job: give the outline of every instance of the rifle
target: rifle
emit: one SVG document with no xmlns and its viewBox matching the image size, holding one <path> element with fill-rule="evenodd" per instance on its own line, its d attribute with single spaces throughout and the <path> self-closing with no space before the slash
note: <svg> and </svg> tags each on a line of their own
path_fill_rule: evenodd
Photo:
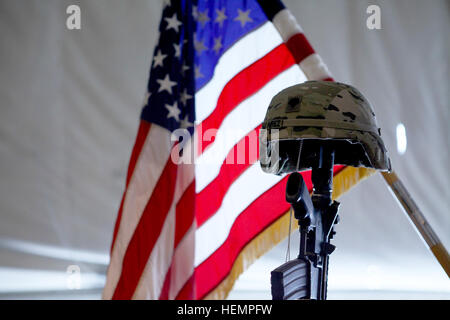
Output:
<svg viewBox="0 0 450 320">
<path fill-rule="evenodd" d="M 283 264 L 271 272 L 272 300 L 287 300 L 306 299 L 325 300 L 327 295 L 327 283 L 329 255 L 334 251 L 335 247 L 330 242 L 335 233 L 333 229 L 334 224 L 338 223 L 338 212 L 339 202 L 332 200 L 332 185 L 334 158 L 335 152 L 331 145 L 323 144 L 319 146 L 316 165 L 312 167 L 312 174 L 313 192 L 311 197 L 301 174 L 297 172 L 290 174 L 286 188 L 286 201 L 290 203 L 295 217 L 298 221 L 300 234 L 300 248 L 298 258 Z"/>
</svg>

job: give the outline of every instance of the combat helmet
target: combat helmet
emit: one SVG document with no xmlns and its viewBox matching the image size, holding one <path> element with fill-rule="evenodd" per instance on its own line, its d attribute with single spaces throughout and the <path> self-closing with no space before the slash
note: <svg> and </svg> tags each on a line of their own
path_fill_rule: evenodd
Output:
<svg viewBox="0 0 450 320">
<path fill-rule="evenodd" d="M 335 151 L 334 163 L 356 167 L 365 167 L 388 171 L 392 170 L 387 151 L 381 137 L 381 132 L 377 125 L 373 109 L 367 99 L 355 88 L 349 85 L 337 82 L 319 81 L 308 81 L 303 83 L 286 88 L 274 96 L 268 108 L 262 127 L 260 138 L 260 161 L 263 171 L 268 173 L 279 174 L 305 170 L 313 167 L 317 159 L 318 145 L 326 143 L 331 144 Z"/>
</svg>

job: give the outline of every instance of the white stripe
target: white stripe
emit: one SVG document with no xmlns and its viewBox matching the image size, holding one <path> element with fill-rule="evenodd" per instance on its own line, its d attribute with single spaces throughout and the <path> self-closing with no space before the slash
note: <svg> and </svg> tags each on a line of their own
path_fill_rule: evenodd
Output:
<svg viewBox="0 0 450 320">
<path fill-rule="evenodd" d="M 122 270 L 122 261 L 131 238 L 140 219 L 144 209 L 165 166 L 169 157 L 172 144 L 169 131 L 155 124 L 152 124 L 138 159 L 125 196 L 121 220 L 114 247 L 112 251 L 110 264 L 108 268 L 106 285 L 103 294 L 103 298 L 110 299 L 113 294 Z"/>
<path fill-rule="evenodd" d="M 191 184 L 194 178 L 194 168 L 192 164 L 179 164 L 177 170 L 176 186 L 174 192 L 174 199 L 168 213 L 159 237 L 154 246 L 142 274 L 139 282 L 133 296 L 133 299 L 158 299 L 161 293 L 165 278 L 172 261 L 174 250 L 173 250 L 175 234 L 176 205 L 189 185 Z M 193 268 L 193 260 L 194 250 L 192 245 L 191 252 L 184 252 L 186 256 L 192 255 L 190 265 L 189 260 L 185 261 L 185 268 Z M 191 153 L 191 140 L 188 141 L 183 152 L 183 156 L 188 157 Z M 185 250 L 189 250 L 188 246 Z"/>
<path fill-rule="evenodd" d="M 291 36 L 298 33 L 303 33 L 303 30 L 297 22 L 295 18 L 288 9 L 283 9 L 276 14 L 272 20 L 276 28 L 280 34 L 284 42 L 288 41 Z"/>
<path fill-rule="evenodd" d="M 261 58 L 283 42 L 281 37 L 271 22 L 267 22 L 259 28 L 241 39 L 223 54 L 215 68 L 213 78 L 202 88 L 195 94 L 196 104 L 196 123 L 200 123 L 209 116 L 216 107 L 218 99 L 224 87 L 234 76 L 257 60 Z"/>
<path fill-rule="evenodd" d="M 322 80 L 326 78 L 333 77 L 325 64 L 321 58 L 317 53 L 315 53 L 310 55 L 304 59 L 299 63 L 300 68 L 301 68 L 309 80 Z"/>
<path fill-rule="evenodd" d="M 173 259 L 171 273 L 171 284 L 169 294 L 169 299 L 175 299 L 176 297 L 193 273 L 194 271 L 195 238 L 196 224 L 194 219 L 194 222 L 181 241 L 175 250 L 175 253 Z"/>
<path fill-rule="evenodd" d="M 229 113 L 222 123 L 218 131 L 214 141 L 197 159 L 196 174 L 196 193 L 202 190 L 218 176 L 222 164 L 230 150 L 249 132 L 259 125 L 264 119 L 267 108 L 273 96 L 286 87 L 291 86 L 306 81 L 306 78 L 297 65 L 293 66 L 281 73 L 266 84 L 263 88 L 240 104 L 233 110 Z"/>
<path fill-rule="evenodd" d="M 244 209 L 271 187 L 280 181 L 284 177 L 262 173 L 259 162 L 256 162 L 241 175 L 230 187 L 223 200 L 222 205 L 216 213 L 202 225 L 197 230 L 195 244 L 195 265 L 196 267 L 206 259 L 217 249 L 222 245 L 227 238 L 230 230 L 235 220 Z"/>
<path fill-rule="evenodd" d="M 170 265 L 172 257 L 175 231 L 175 205 L 172 205 L 168 213 L 159 237 L 155 244 L 144 269 L 141 277 L 133 295 L 131 299 L 146 300 L 154 300 L 159 298 L 164 282 L 164 277 Z"/>
<path fill-rule="evenodd" d="M 276 28 L 280 34 L 284 42 L 288 41 L 292 36 L 298 33 L 303 33 L 301 26 L 297 22 L 295 18 L 288 9 L 283 9 L 276 14 L 272 20 Z M 304 59 L 299 64 L 300 68 L 302 69 L 306 76 L 308 80 L 320 80 L 333 77 L 325 64 L 317 53 L 314 53 Z"/>
</svg>

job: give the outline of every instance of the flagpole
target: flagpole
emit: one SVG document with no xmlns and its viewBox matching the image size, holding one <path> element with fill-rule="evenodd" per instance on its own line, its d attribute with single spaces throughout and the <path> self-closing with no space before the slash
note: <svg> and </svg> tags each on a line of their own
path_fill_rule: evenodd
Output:
<svg viewBox="0 0 450 320">
<path fill-rule="evenodd" d="M 414 225 L 419 233 L 442 267 L 450 278 L 450 257 L 446 249 L 420 210 L 403 184 L 396 174 L 397 173 L 393 172 L 381 172 L 384 178 L 391 190 L 398 200 L 403 208 L 406 214 Z"/>
</svg>

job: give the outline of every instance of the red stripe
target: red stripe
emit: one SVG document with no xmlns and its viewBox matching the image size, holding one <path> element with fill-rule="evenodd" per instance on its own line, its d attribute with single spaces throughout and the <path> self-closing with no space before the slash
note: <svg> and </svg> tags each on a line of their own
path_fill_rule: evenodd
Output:
<svg viewBox="0 0 450 320">
<path fill-rule="evenodd" d="M 196 203 L 196 214 L 197 225 L 200 226 L 216 212 L 220 207 L 226 193 L 231 185 L 250 165 L 254 163 L 257 159 L 249 159 L 250 148 L 247 142 L 249 135 L 256 134 L 256 137 L 259 137 L 259 132 L 261 125 L 257 127 L 239 141 L 228 154 L 222 165 L 218 176 L 199 193 L 197 194 Z M 245 143 L 245 150 L 246 158 L 244 163 L 238 163 L 237 158 L 237 153 L 242 151 L 238 149 Z M 233 164 L 227 163 L 227 159 L 231 159 L 234 154 Z M 259 159 L 259 145 L 257 142 L 257 154 Z"/>
<path fill-rule="evenodd" d="M 183 195 L 178 202 L 176 206 L 176 218 L 175 233 L 174 248 L 176 248 L 186 233 L 191 227 L 193 223 L 195 214 L 195 182 L 193 181 L 185 191 Z"/>
<path fill-rule="evenodd" d="M 159 300 L 168 300 L 169 298 L 170 283 L 171 275 L 172 265 L 171 265 L 168 270 L 164 281 L 160 296 L 159 295 Z"/>
<path fill-rule="evenodd" d="M 183 195 L 178 202 L 176 206 L 175 236 L 174 243 L 174 249 L 176 249 L 179 243 L 183 238 L 186 233 L 192 226 L 194 220 L 195 210 L 195 182 L 193 181 L 185 191 Z M 160 295 L 159 300 L 168 300 L 171 282 L 171 275 L 173 268 L 174 260 L 173 262 L 173 258 L 171 264 L 166 274 L 162 290 Z M 189 294 L 194 297 L 194 292 L 189 293 L 184 291 L 183 295 Z M 188 287 L 183 290 L 187 291 L 189 289 Z M 191 253 L 194 255 L 194 252 Z M 190 288 L 192 289 L 192 285 Z"/>
<path fill-rule="evenodd" d="M 196 281 L 195 272 L 188 280 L 176 297 L 176 300 L 191 300 L 196 299 L 196 293 L 195 295 L 196 287 Z"/>
<path fill-rule="evenodd" d="M 300 62 L 308 56 L 316 52 L 314 50 L 307 39 L 303 33 L 297 33 L 290 37 L 286 43 L 286 44 L 293 56 L 295 60 L 295 64 Z"/>
<path fill-rule="evenodd" d="M 225 242 L 208 258 L 195 269 L 197 292 L 197 298 L 202 299 L 222 281 L 229 273 L 239 253 L 247 243 L 288 210 L 289 206 L 284 199 L 284 191 L 287 178 L 285 178 L 258 198 L 241 213 L 236 219 Z"/>
<path fill-rule="evenodd" d="M 110 249 L 110 253 L 112 256 L 112 253 L 115 243 L 122 216 L 124 202 L 126 194 L 126 188 L 122 195 L 122 198 L 119 209 L 115 224 L 113 233 L 113 237 Z"/>
<path fill-rule="evenodd" d="M 130 180 L 135 168 L 137 160 L 142 150 L 143 145 L 145 141 L 151 126 L 151 124 L 145 121 L 141 120 L 133 149 L 131 155 L 129 163 L 126 181 L 125 191 L 123 193 L 118 215 L 116 220 L 113 234 L 113 238 L 110 250 L 111 254 L 116 240 L 116 239 L 122 215 L 124 201 L 127 190 Z"/>
<path fill-rule="evenodd" d="M 131 156 L 127 174 L 126 185 L 128 187 L 132 174 L 134 171 L 137 160 L 141 152 L 147 136 L 149 131 L 151 127 L 151 125 L 148 121 L 141 120 L 140 123 L 134 147 L 133 148 Z"/>
<path fill-rule="evenodd" d="M 177 165 L 169 159 L 147 204 L 129 244 L 123 260 L 122 271 L 112 299 L 131 299 L 153 248 L 159 236 L 168 212 L 172 204 L 177 174 Z"/>
<path fill-rule="evenodd" d="M 266 55 L 238 73 L 235 77 L 227 83 L 220 95 L 215 109 L 202 123 L 197 126 L 199 144 L 199 153 L 203 152 L 213 141 L 202 141 L 204 132 L 209 129 L 215 129 L 219 128 L 225 117 L 238 105 L 247 98 L 258 91 L 268 82 L 282 72 L 294 64 L 294 59 L 285 44 L 281 44 Z"/>
<path fill-rule="evenodd" d="M 285 178 L 268 190 L 258 198 L 242 212 L 234 222 L 226 241 L 210 256 L 201 264 L 195 270 L 197 290 L 197 298 L 202 299 L 226 278 L 230 271 L 238 255 L 247 244 L 260 233 L 264 230 L 289 209 L 289 205 L 285 200 L 285 192 L 286 182 L 288 177 Z M 311 175 L 311 171 L 304 171 L 302 174 L 309 191 L 312 191 Z M 335 166 L 334 173 L 335 174 L 342 170 L 343 166 Z"/>
</svg>

